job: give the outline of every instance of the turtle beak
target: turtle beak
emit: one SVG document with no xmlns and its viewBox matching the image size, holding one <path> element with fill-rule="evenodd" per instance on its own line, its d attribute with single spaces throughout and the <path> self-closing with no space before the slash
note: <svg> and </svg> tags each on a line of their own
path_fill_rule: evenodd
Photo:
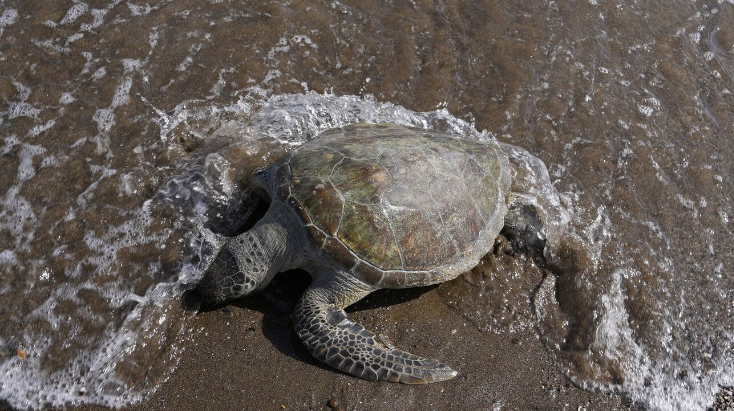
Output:
<svg viewBox="0 0 734 411">
<path fill-rule="evenodd" d="M 196 292 L 205 306 L 213 307 L 221 304 L 227 300 L 221 282 L 226 276 L 226 272 L 227 268 L 225 263 L 219 256 L 214 259 L 196 288 Z"/>
<path fill-rule="evenodd" d="M 202 301 L 203 305 L 211 307 L 216 306 L 224 302 L 226 299 L 217 281 L 207 272 L 200 282 L 196 289 L 196 293 Z"/>
<path fill-rule="evenodd" d="M 257 284 L 255 280 L 240 270 L 237 264 L 237 260 L 232 253 L 227 247 L 223 247 L 217 256 L 211 263 L 199 284 L 196 291 L 205 306 L 217 306 L 227 301 L 245 296 L 256 290 L 255 289 Z"/>
</svg>

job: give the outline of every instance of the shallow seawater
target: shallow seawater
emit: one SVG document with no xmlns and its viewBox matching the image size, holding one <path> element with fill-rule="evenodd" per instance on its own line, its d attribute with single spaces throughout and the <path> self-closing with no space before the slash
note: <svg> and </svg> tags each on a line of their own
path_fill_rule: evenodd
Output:
<svg viewBox="0 0 734 411">
<path fill-rule="evenodd" d="M 161 1 L 154 4 L 114 1 L 0 2 L 0 323 L 0 397 L 19 409 L 92 402 L 116 407 L 145 399 L 174 369 L 197 306 L 183 295 L 195 284 L 220 243 L 246 221 L 257 204 L 244 183 L 250 170 L 272 162 L 328 128 L 359 122 L 389 122 L 501 141 L 521 147 L 544 162 L 555 194 L 557 233 L 542 270 L 520 255 L 510 264 L 480 267 L 437 291 L 446 304 L 484 332 L 508 333 L 535 328 L 567 377 L 582 387 L 622 392 L 653 410 L 699 410 L 711 405 L 720 388 L 734 385 L 734 255 L 732 198 L 734 193 L 734 2 L 728 1 L 614 2 L 610 1 L 300 2 Z"/>
</svg>

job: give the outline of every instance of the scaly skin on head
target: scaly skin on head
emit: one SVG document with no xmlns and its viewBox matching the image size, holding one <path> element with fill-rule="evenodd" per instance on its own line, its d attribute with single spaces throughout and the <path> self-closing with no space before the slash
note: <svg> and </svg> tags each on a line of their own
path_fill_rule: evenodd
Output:
<svg viewBox="0 0 734 411">
<path fill-rule="evenodd" d="M 264 217 L 250 230 L 228 240 L 207 270 L 199 286 L 199 291 L 205 302 L 210 305 L 215 305 L 250 294 L 266 287 L 276 273 L 300 266 L 303 259 L 302 247 L 304 243 L 300 232 L 290 233 L 287 227 L 297 227 L 291 219 L 297 218 L 284 204 L 274 201 Z"/>
</svg>

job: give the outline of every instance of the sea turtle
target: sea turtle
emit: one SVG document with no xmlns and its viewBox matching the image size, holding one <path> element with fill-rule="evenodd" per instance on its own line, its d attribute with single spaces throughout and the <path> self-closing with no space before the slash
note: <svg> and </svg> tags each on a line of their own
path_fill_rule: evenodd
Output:
<svg viewBox="0 0 734 411">
<path fill-rule="evenodd" d="M 360 124 L 331 130 L 309 141 L 276 164 L 252 174 L 251 183 L 270 198 L 271 203 L 264 217 L 249 231 L 228 239 L 208 268 L 199 286 L 200 294 L 212 305 L 264 289 L 277 272 L 301 267 L 312 275 L 313 281 L 295 307 L 293 315 L 294 328 L 310 353 L 319 360 L 347 373 L 369 380 L 384 380 L 411 384 L 436 382 L 453 378 L 458 373 L 437 360 L 420 357 L 398 349 L 348 318 L 343 309 L 378 289 L 426 286 L 450 280 L 474 267 L 491 248 L 503 225 L 508 211 L 511 176 L 507 153 L 498 144 L 402 126 Z"/>
</svg>

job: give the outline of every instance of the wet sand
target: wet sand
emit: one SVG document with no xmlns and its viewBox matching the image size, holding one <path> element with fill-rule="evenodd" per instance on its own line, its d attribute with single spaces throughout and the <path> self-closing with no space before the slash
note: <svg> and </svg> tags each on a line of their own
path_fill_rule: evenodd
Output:
<svg viewBox="0 0 734 411">
<path fill-rule="evenodd" d="M 529 274 L 521 282 L 534 282 L 549 274 L 522 255 L 511 255 L 500 237 L 493 251 L 487 254 L 476 268 L 452 281 L 435 286 L 403 290 L 380 290 L 347 309 L 351 318 L 377 333 L 387 336 L 394 345 L 424 356 L 441 359 L 460 373 L 456 378 L 441 383 L 415 386 L 364 381 L 333 369 L 312 358 L 293 331 L 290 315 L 297 300 L 311 281 L 307 272 L 296 270 L 279 274 L 263 293 L 222 307 L 200 311 L 191 324 L 192 334 L 184 341 L 180 364 L 148 400 L 121 409 L 126 411 L 171 410 L 389 410 L 646 410 L 645 404 L 635 402 L 623 394 L 582 390 L 565 377 L 540 339 L 535 328 L 510 330 L 508 326 L 491 328 L 466 318 L 471 309 L 484 309 L 507 321 L 517 321 L 516 316 L 535 324 L 532 306 L 533 288 L 510 281 L 495 284 L 495 288 L 514 289 L 527 294 L 526 306 L 516 303 L 519 298 L 503 303 L 490 290 L 486 300 L 466 301 L 474 284 L 498 271 L 508 270 L 519 265 Z M 734 411 L 734 396 L 730 389 L 723 389 L 711 410 Z M 103 406 L 68 407 L 74 411 L 104 411 Z M 476 306 L 493 300 L 488 307 Z"/>
<path fill-rule="evenodd" d="M 458 377 L 444 383 L 416 386 L 364 381 L 334 370 L 311 358 L 292 330 L 290 312 L 298 297 L 310 280 L 305 272 L 281 273 L 262 296 L 215 310 L 200 313 L 191 326 L 196 332 L 185 344 L 185 351 L 177 368 L 148 400 L 123 410 L 329 410 L 327 402 L 333 398 L 342 410 L 467 410 L 471 409 L 534 410 L 627 410 L 636 408 L 622 396 L 581 390 L 573 385 L 558 371 L 534 330 L 511 334 L 482 332 L 441 299 L 442 288 L 460 287 L 466 278 L 459 278 L 450 283 L 425 289 L 385 291 L 376 293 L 348 310 L 354 320 L 377 332 L 387 335 L 394 344 L 419 354 L 441 359 L 459 371 Z M 78 411 L 104 410 L 100 407 L 85 406 L 74 409 Z"/>
<path fill-rule="evenodd" d="M 534 331 L 499 334 L 481 331 L 448 306 L 440 297 L 440 292 L 463 284 L 467 278 L 461 277 L 442 285 L 420 289 L 377 292 L 348 310 L 353 319 L 388 336 L 394 344 L 425 355 L 443 359 L 460 372 L 453 380 L 437 384 L 414 386 L 363 381 L 322 365 L 308 354 L 292 330 L 290 311 L 299 295 L 311 281 L 306 272 L 281 273 L 262 295 L 218 309 L 199 313 L 191 326 L 194 332 L 183 344 L 184 351 L 178 367 L 147 401 L 121 408 L 125 411 L 176 410 L 413 410 L 645 410 L 644 405 L 634 403 L 623 395 L 582 390 L 574 385 L 559 371 Z M 722 390 L 713 409 L 717 411 L 734 411 L 734 397 L 731 390 Z M 85 405 L 63 408 L 72 411 L 105 411 L 104 407 Z M 5 404 L 0 403 L 0 411 L 14 411 Z"/>
<path fill-rule="evenodd" d="M 482 332 L 445 303 L 440 295 L 454 287 L 462 287 L 468 279 L 463 276 L 443 285 L 421 289 L 379 291 L 347 310 L 351 318 L 371 329 L 384 334 L 396 345 L 427 356 L 441 359 L 460 372 L 457 378 L 438 384 L 412 386 L 399 384 L 369 382 L 341 373 L 313 359 L 301 344 L 292 328 L 290 312 L 299 296 L 311 280 L 306 272 L 293 271 L 279 274 L 263 295 L 214 310 L 201 312 L 192 323 L 193 333 L 183 345 L 184 351 L 178 367 L 148 400 L 121 409 L 126 411 L 169 410 L 332 410 L 328 402 L 342 410 L 646 410 L 643 404 L 635 403 L 624 395 L 583 390 L 571 383 L 559 370 L 534 330 L 515 333 Z M 713 411 L 734 411 L 734 397 L 731 390 L 722 390 Z M 103 407 L 87 405 L 67 408 L 74 411 L 105 411 Z"/>
<path fill-rule="evenodd" d="M 148 400 L 122 409 L 131 411 L 154 410 L 330 410 L 329 401 L 334 399 L 338 408 L 344 410 L 628 410 L 643 409 L 624 396 L 583 390 L 575 386 L 562 374 L 541 342 L 535 329 L 530 328 L 513 332 L 480 331 L 483 327 L 462 316 L 478 301 L 463 301 L 475 280 L 519 262 L 532 272 L 531 281 L 538 281 L 544 273 L 527 259 L 506 254 L 497 247 L 475 269 L 450 282 L 436 286 L 404 290 L 381 290 L 347 309 L 351 318 L 377 333 L 386 335 L 395 345 L 421 355 L 442 360 L 460 372 L 456 378 L 442 383 L 414 386 L 364 381 L 335 370 L 313 359 L 304 348 L 293 330 L 290 317 L 293 306 L 311 281 L 308 273 L 298 270 L 279 274 L 262 294 L 223 307 L 200 312 L 190 326 L 192 333 L 183 344 L 184 351 L 176 369 Z M 85 405 L 71 409 L 75 411 L 104 411 L 103 407 Z M 513 311 L 499 303 L 486 310 L 509 312 Z M 532 315 L 531 306 L 517 308 L 523 316 Z M 533 288 L 527 288 L 529 298 Z"/>
</svg>

